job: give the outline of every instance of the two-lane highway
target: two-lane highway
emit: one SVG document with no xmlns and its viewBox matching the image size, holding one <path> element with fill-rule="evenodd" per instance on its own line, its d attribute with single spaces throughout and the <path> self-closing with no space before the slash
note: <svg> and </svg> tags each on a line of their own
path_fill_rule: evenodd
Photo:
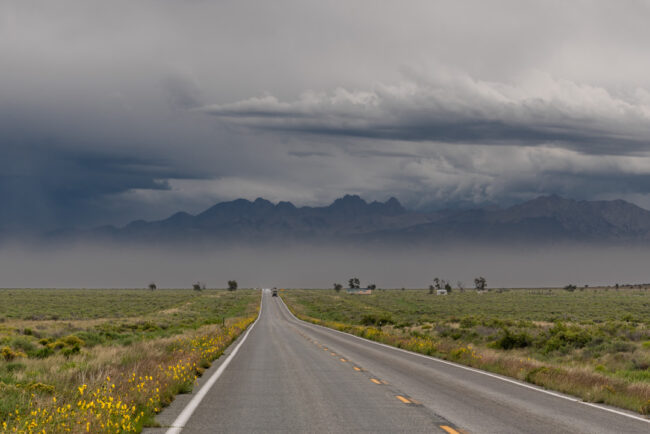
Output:
<svg viewBox="0 0 650 434">
<path fill-rule="evenodd" d="M 288 310 L 280 298 L 265 292 L 259 319 L 229 364 L 184 425 L 183 433 L 237 432 L 241 433 L 258 432 L 392 432 L 554 433 L 650 433 L 650 423 L 640 416 L 618 410 L 608 411 L 559 394 L 549 393 L 525 384 L 379 344 L 297 320 Z"/>
<path fill-rule="evenodd" d="M 422 406 L 404 402 L 396 396 L 409 400 L 389 385 L 374 383 L 367 372 L 354 369 L 354 365 L 332 349 L 311 342 L 298 323 L 290 321 L 282 301 L 265 292 L 260 318 L 232 362 L 195 411 L 182 432 L 192 433 L 234 432 L 241 433 L 264 432 L 291 432 L 298 433 L 321 432 L 337 433 L 350 432 L 444 432 L 440 427 L 449 423 L 435 416 Z"/>
</svg>

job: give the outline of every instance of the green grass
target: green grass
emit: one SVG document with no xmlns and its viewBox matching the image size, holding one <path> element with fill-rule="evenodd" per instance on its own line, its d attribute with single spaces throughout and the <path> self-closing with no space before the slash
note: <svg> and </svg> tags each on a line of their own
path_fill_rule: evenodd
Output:
<svg viewBox="0 0 650 434">
<path fill-rule="evenodd" d="M 293 290 L 283 292 L 282 297 L 296 314 L 305 319 L 382 342 L 512 376 L 530 382 L 580 396 L 590 401 L 605 402 L 645 413 L 650 411 L 650 291 L 639 289 L 611 289 L 597 288 L 571 292 L 560 289 L 503 290 L 480 294 L 474 291 L 454 292 L 446 296 L 429 295 L 427 290 L 380 290 L 369 296 L 357 296 L 326 290 Z"/>
<path fill-rule="evenodd" d="M 96 395 L 109 396 L 104 390 L 109 375 L 119 397 L 129 396 L 137 408 L 123 414 L 140 418 L 131 426 L 136 430 L 153 421 L 153 415 L 170 402 L 176 393 L 186 393 L 191 390 L 194 380 L 253 319 L 259 304 L 260 292 L 248 290 L 229 291 L 221 290 L 114 290 L 13 289 L 0 291 L 0 421 L 18 427 L 25 423 L 25 418 L 38 408 L 41 426 L 56 430 L 59 422 L 48 422 L 42 411 L 53 411 L 69 402 L 73 408 L 80 405 L 80 386 L 85 383 Z M 86 419 L 99 426 L 117 416 L 104 412 L 101 419 Z M 77 413 L 66 417 L 81 419 L 88 416 L 88 409 L 76 408 Z M 134 388 L 143 379 L 147 387 Z"/>
<path fill-rule="evenodd" d="M 458 319 L 470 316 L 482 317 L 510 321 L 538 321 L 553 322 L 558 320 L 583 323 L 615 321 L 638 322 L 650 324 L 650 290 L 620 290 L 588 289 L 581 291 L 570 292 L 559 289 L 534 289 L 532 290 L 511 290 L 493 291 L 479 295 L 475 291 L 455 292 L 447 296 L 429 295 L 427 290 L 392 290 L 376 291 L 370 296 L 348 296 L 342 292 L 337 299 L 335 291 L 288 291 L 287 296 L 300 295 L 300 302 L 307 310 L 332 320 L 349 320 L 359 323 L 364 312 L 381 313 L 390 313 L 398 323 L 409 323 L 444 321 Z"/>
<path fill-rule="evenodd" d="M 105 318 L 115 318 L 140 316 L 177 306 L 203 296 L 203 292 L 187 290 L 157 290 L 153 291 L 133 289 L 101 289 L 95 290 L 73 289 L 0 289 L 0 318 L 9 319 L 42 320 L 69 320 Z"/>
<path fill-rule="evenodd" d="M 31 358 L 45 358 L 57 352 L 70 352 L 82 347 L 90 348 L 97 345 L 109 345 L 128 346 L 137 341 L 157 339 L 176 335 L 188 330 L 195 330 L 205 325 L 222 323 L 225 318 L 240 316 L 259 296 L 251 291 L 227 292 L 223 291 L 159 290 L 36 290 L 26 289 L 22 290 L 0 290 L 1 310 L 9 314 L 0 324 L 0 348 L 7 348 L 24 353 Z M 38 306 L 48 305 L 47 314 L 40 311 Z"/>
</svg>

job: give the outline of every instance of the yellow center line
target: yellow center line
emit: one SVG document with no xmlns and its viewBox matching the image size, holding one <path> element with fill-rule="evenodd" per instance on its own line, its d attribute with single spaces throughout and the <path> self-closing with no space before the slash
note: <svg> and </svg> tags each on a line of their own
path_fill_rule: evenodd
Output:
<svg viewBox="0 0 650 434">
<path fill-rule="evenodd" d="M 340 358 L 341 363 L 342 362 L 346 362 L 346 359 L 342 358 Z"/>
<path fill-rule="evenodd" d="M 460 434 L 460 432 L 450 427 L 445 425 L 442 425 L 439 427 L 448 433 L 451 434 Z"/>
<path fill-rule="evenodd" d="M 371 377 L 371 381 L 376 384 L 382 384 L 379 380 L 372 378 Z"/>
<path fill-rule="evenodd" d="M 331 352 L 332 357 L 333 356 L 336 356 L 336 353 L 335 352 Z"/>
<path fill-rule="evenodd" d="M 323 348 L 324 351 L 328 351 L 328 348 Z"/>
<path fill-rule="evenodd" d="M 357 371 L 361 371 L 361 368 L 355 366 L 355 367 L 352 368 Z"/>
<path fill-rule="evenodd" d="M 411 402 L 410 400 L 400 395 L 397 395 L 396 398 L 402 402 L 406 404 L 410 404 Z"/>
</svg>

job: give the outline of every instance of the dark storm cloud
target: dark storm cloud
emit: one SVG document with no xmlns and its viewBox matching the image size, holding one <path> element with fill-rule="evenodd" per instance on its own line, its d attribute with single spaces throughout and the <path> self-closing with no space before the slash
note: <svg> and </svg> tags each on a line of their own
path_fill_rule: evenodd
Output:
<svg viewBox="0 0 650 434">
<path fill-rule="evenodd" d="M 4 147 L 4 159 L 0 163 L 0 201 L 3 205 L 0 209 L 0 222 L 4 229 L 18 232 L 36 227 L 43 231 L 82 224 L 91 221 L 115 218 L 110 209 L 98 202 L 98 198 L 122 193 L 135 188 L 154 190 L 164 190 L 169 188 L 167 179 L 171 177 L 188 177 L 192 175 L 167 166 L 164 161 L 92 151 L 54 149 L 46 146 L 23 146 L 17 147 Z"/>
<path fill-rule="evenodd" d="M 512 202 L 552 192 L 587 199 L 632 195 L 637 204 L 649 205 L 650 58 L 648 52 L 650 9 L 646 2 L 530 2 L 499 0 L 495 2 L 412 1 L 407 8 L 397 3 L 280 0 L 252 5 L 242 1 L 188 2 L 116 0 L 102 3 L 73 0 L 34 3 L 9 0 L 0 5 L 0 228 L 31 227 L 35 232 L 70 225 L 122 224 L 137 218 L 162 218 L 180 209 L 196 213 L 220 200 L 263 197 L 306 205 L 325 204 L 345 193 L 357 193 L 370 200 L 384 200 L 393 195 L 413 207 Z"/>
<path fill-rule="evenodd" d="M 427 83 L 406 82 L 393 86 L 382 86 L 370 91 L 348 91 L 340 88 L 330 93 L 306 93 L 297 101 L 283 102 L 269 95 L 228 104 L 206 106 L 200 110 L 235 124 L 250 128 L 333 136 L 347 136 L 373 139 L 454 143 L 533 145 L 553 145 L 586 153 L 618 155 L 648 150 L 650 146 L 650 104 L 641 97 L 613 95 L 605 88 L 582 85 L 564 80 L 557 81 L 547 76 L 540 77 L 542 90 L 531 86 L 484 82 L 461 76 L 450 80 Z"/>
</svg>

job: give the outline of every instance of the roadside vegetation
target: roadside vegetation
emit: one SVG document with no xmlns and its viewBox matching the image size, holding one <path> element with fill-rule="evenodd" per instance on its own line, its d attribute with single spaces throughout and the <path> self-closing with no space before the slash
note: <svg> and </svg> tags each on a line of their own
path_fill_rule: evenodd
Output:
<svg viewBox="0 0 650 434">
<path fill-rule="evenodd" d="M 577 396 L 589 401 L 609 404 L 650 415 L 650 289 L 581 288 L 577 291 L 571 289 L 533 289 L 485 291 L 453 291 L 450 295 L 436 296 L 429 290 L 379 290 L 368 296 L 350 295 L 329 290 L 293 290 L 283 292 L 282 296 L 291 310 L 301 319 L 391 345 L 517 378 L 524 381 Z"/>
<path fill-rule="evenodd" d="M 146 290 L 0 290 L 0 432 L 138 432 L 145 426 L 155 425 L 154 416 L 172 401 L 175 395 L 191 391 L 196 379 L 255 318 L 259 307 L 259 291 L 225 291 L 159 290 L 150 287 Z"/>
</svg>

